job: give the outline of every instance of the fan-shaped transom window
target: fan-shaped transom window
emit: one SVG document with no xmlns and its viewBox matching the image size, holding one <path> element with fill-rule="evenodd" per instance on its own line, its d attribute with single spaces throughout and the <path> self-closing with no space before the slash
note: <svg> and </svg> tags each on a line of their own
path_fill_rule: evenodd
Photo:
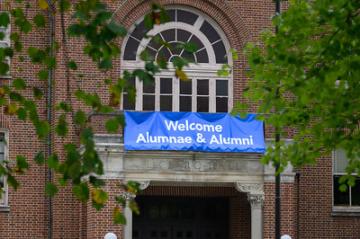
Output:
<svg viewBox="0 0 360 239">
<path fill-rule="evenodd" d="M 170 21 L 166 23 L 156 26 L 148 32 L 143 21 L 139 21 L 133 28 L 124 44 L 122 68 L 130 70 L 143 66 L 139 57 L 142 51 L 146 51 L 153 60 L 164 60 L 171 62 L 177 57 L 182 57 L 190 62 L 189 66 L 184 69 L 189 77 L 188 81 L 182 81 L 175 77 L 170 65 L 170 69 L 162 72 L 157 75 L 154 82 L 150 84 L 144 84 L 138 80 L 133 79 L 132 83 L 136 88 L 137 94 L 135 102 L 130 102 L 125 91 L 123 101 L 123 109 L 129 110 L 162 111 L 187 111 L 210 112 L 227 112 L 230 110 L 232 103 L 231 77 L 218 77 L 217 72 L 223 64 L 229 64 L 228 51 L 229 45 L 220 29 L 212 20 L 200 13 L 186 9 L 168 9 L 167 12 L 170 17 Z M 179 47 L 184 44 L 195 46 L 195 53 L 190 53 Z M 164 42 L 168 44 L 161 44 Z"/>
</svg>

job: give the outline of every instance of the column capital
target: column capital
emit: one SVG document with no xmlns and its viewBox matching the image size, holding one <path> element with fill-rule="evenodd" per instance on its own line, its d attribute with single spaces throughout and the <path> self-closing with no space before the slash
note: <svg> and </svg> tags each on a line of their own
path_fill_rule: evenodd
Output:
<svg viewBox="0 0 360 239">
<path fill-rule="evenodd" d="M 235 182 L 235 187 L 237 190 L 237 191 L 254 195 L 263 195 L 264 193 L 263 188 L 263 184 L 257 183 L 247 183 Z"/>
<path fill-rule="evenodd" d="M 136 195 L 136 194 L 129 192 L 125 191 L 121 193 L 121 195 L 126 201 L 130 201 L 134 199 L 135 199 Z"/>
<path fill-rule="evenodd" d="M 264 195 L 263 184 L 257 183 L 246 183 L 236 182 L 235 185 L 236 189 L 240 192 L 247 193 L 247 197 L 249 202 L 250 202 L 252 208 L 258 207 L 262 207 L 264 199 Z"/>
<path fill-rule="evenodd" d="M 140 187 L 139 185 L 140 190 L 144 190 L 148 188 L 150 185 L 150 181 L 140 181 L 139 184 L 140 182 Z"/>
<path fill-rule="evenodd" d="M 261 208 L 263 204 L 264 200 L 264 195 L 262 194 L 248 194 L 247 196 L 248 200 L 250 203 L 252 208 Z"/>
</svg>

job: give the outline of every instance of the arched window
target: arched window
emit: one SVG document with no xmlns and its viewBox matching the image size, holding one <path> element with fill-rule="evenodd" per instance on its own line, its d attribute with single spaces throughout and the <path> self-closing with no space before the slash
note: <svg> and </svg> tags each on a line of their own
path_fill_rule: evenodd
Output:
<svg viewBox="0 0 360 239">
<path fill-rule="evenodd" d="M 135 78 L 132 83 L 136 88 L 137 95 L 134 103 L 129 102 L 126 91 L 123 96 L 123 109 L 127 110 L 150 111 L 182 111 L 205 112 L 227 112 L 231 109 L 232 103 L 232 85 L 231 76 L 227 77 L 219 77 L 217 71 L 221 68 L 223 64 L 231 64 L 229 54 L 229 46 L 224 34 L 218 26 L 208 17 L 196 11 L 180 8 L 174 8 L 166 10 L 170 18 L 170 22 L 156 26 L 147 33 L 143 20 L 141 20 L 129 31 L 130 33 L 125 41 L 122 51 L 122 70 L 132 70 L 137 68 L 144 67 L 144 63 L 139 58 L 140 53 L 146 50 L 152 59 L 156 60 L 161 59 L 170 62 L 176 57 L 182 57 L 192 62 L 184 69 L 190 80 L 179 80 L 175 75 L 171 64 L 169 64 L 169 70 L 163 71 L 155 76 L 155 81 L 151 84 L 145 84 Z M 195 53 L 189 53 L 176 46 L 185 43 L 193 43 L 197 49 Z M 159 44 L 159 40 L 169 42 L 169 47 Z M 154 38 L 149 38 L 145 37 L 146 34 Z"/>
</svg>

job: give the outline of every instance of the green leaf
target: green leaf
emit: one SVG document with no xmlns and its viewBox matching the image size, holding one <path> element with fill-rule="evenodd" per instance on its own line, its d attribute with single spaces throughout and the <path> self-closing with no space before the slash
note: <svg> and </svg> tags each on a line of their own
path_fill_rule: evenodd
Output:
<svg viewBox="0 0 360 239">
<path fill-rule="evenodd" d="M 59 160 L 57 155 L 55 154 L 53 154 L 48 158 L 47 163 L 48 167 L 55 170 L 58 169 L 59 165 Z"/>
<path fill-rule="evenodd" d="M 46 21 L 44 15 L 39 13 L 39 14 L 36 15 L 33 20 L 36 26 L 39 28 L 45 27 L 46 23 Z"/>
<path fill-rule="evenodd" d="M 45 58 L 46 60 L 46 55 L 45 51 L 42 50 L 34 47 L 29 47 L 28 50 L 28 54 L 30 58 L 33 63 L 40 63 L 44 61 Z"/>
<path fill-rule="evenodd" d="M 113 21 L 111 21 L 107 26 L 111 31 L 117 35 L 122 37 L 126 36 L 127 32 L 126 28 L 120 25 Z"/>
<path fill-rule="evenodd" d="M 45 156 L 43 151 L 38 152 L 35 156 L 34 159 L 34 161 L 39 165 L 43 165 L 45 162 Z"/>
<path fill-rule="evenodd" d="M 190 53 L 194 53 L 199 49 L 197 45 L 195 43 L 189 42 L 185 42 L 187 43 L 184 43 L 182 47 L 183 47 L 184 50 Z"/>
<path fill-rule="evenodd" d="M 8 13 L 6 12 L 0 12 L 0 27 L 8 27 L 8 26 L 10 23 L 10 18 Z"/>
<path fill-rule="evenodd" d="M 115 133 L 117 132 L 119 128 L 119 124 L 117 120 L 115 119 L 109 119 L 108 121 L 107 119 L 105 126 L 106 126 L 106 130 L 110 133 Z"/>
<path fill-rule="evenodd" d="M 17 111 L 18 120 L 19 119 L 25 121 L 27 117 L 27 110 L 26 112 L 25 108 L 21 107 L 19 107 Z"/>
<path fill-rule="evenodd" d="M 45 194 L 50 197 L 53 197 L 58 191 L 58 189 L 56 185 L 52 183 L 48 182 L 47 181 L 45 188 Z"/>
<path fill-rule="evenodd" d="M 126 219 L 124 215 L 121 211 L 119 207 L 115 207 L 113 213 L 113 220 L 115 224 L 119 224 L 124 225 L 126 224 Z"/>
<path fill-rule="evenodd" d="M 17 190 L 20 185 L 19 183 L 15 178 L 15 177 L 9 174 L 7 176 L 7 183 L 13 188 L 15 189 L 13 190 Z"/>
<path fill-rule="evenodd" d="M 84 111 L 80 110 L 79 110 L 75 113 L 74 120 L 75 124 L 82 126 L 85 125 L 86 121 L 87 121 L 87 117 Z"/>
<path fill-rule="evenodd" d="M 74 185 L 73 188 L 73 192 L 76 197 L 83 202 L 86 202 L 89 198 L 89 193 L 90 191 L 88 187 L 87 183 L 83 182 L 78 185 Z"/>
<path fill-rule="evenodd" d="M 93 188 L 91 191 L 91 193 L 92 205 L 98 210 L 99 210 L 104 207 L 106 203 L 108 200 L 108 194 L 104 191 L 101 189 L 97 188 Z"/>
<path fill-rule="evenodd" d="M 25 21 L 24 20 L 20 26 L 19 26 L 21 31 L 27 34 L 27 33 L 31 32 L 32 28 L 32 26 L 30 22 L 26 20 Z"/>
<path fill-rule="evenodd" d="M 41 100 L 44 94 L 42 90 L 36 87 L 33 87 L 33 94 L 35 98 L 36 99 L 40 100 L 40 98 Z"/>
<path fill-rule="evenodd" d="M 56 108 L 58 110 L 63 110 L 65 112 L 70 112 L 72 109 L 71 105 L 68 103 L 64 101 L 63 101 L 61 102 L 60 102 Z"/>
<path fill-rule="evenodd" d="M 41 139 L 45 138 L 48 134 L 50 130 L 50 127 L 48 122 L 44 121 L 40 121 L 35 124 L 36 131 L 39 138 Z"/>
<path fill-rule="evenodd" d="M 66 120 L 66 116 L 65 114 L 61 114 L 59 118 L 55 130 L 58 135 L 62 137 L 66 136 L 68 132 L 68 125 Z"/>
<path fill-rule="evenodd" d="M 26 84 L 24 80 L 25 79 L 20 78 L 16 78 L 16 79 L 12 81 L 12 83 L 13 87 L 17 90 L 24 90 L 26 88 Z"/>
<path fill-rule="evenodd" d="M 47 80 L 48 78 L 48 70 L 44 69 L 42 71 L 41 69 L 38 73 L 38 78 L 41 80 Z"/>
<path fill-rule="evenodd" d="M 18 155 L 16 158 L 16 171 L 19 173 L 23 173 L 24 171 L 25 170 L 29 168 L 29 165 L 26 160 L 26 157 L 22 155 Z"/>
<path fill-rule="evenodd" d="M 76 62 L 73 60 L 72 60 L 68 62 L 68 65 L 69 69 L 73 70 L 77 70 L 78 67 L 77 66 Z"/>
<path fill-rule="evenodd" d="M 60 0 L 59 3 L 59 7 L 61 12 L 65 12 L 70 10 L 71 8 L 71 4 L 69 0 Z"/>
<path fill-rule="evenodd" d="M 48 57 L 44 60 L 46 64 L 49 69 L 57 67 L 56 66 L 56 58 L 54 57 Z"/>
<path fill-rule="evenodd" d="M 0 62 L 0 75 L 6 75 L 8 74 L 10 69 L 8 63 L 4 62 Z"/>
<path fill-rule="evenodd" d="M 110 59 L 103 59 L 105 60 L 101 60 L 98 65 L 99 69 L 111 69 L 112 67 L 112 60 Z"/>
</svg>

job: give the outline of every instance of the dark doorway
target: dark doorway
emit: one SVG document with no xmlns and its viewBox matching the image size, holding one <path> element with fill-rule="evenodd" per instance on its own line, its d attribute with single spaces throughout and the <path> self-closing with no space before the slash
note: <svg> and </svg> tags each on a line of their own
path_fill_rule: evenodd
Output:
<svg viewBox="0 0 360 239">
<path fill-rule="evenodd" d="M 189 197 L 171 197 L 139 196 L 136 200 L 140 208 L 141 214 L 133 217 L 133 239 L 228 239 L 229 217 L 229 202 L 228 198 L 218 197 L 195 198 Z"/>
</svg>

